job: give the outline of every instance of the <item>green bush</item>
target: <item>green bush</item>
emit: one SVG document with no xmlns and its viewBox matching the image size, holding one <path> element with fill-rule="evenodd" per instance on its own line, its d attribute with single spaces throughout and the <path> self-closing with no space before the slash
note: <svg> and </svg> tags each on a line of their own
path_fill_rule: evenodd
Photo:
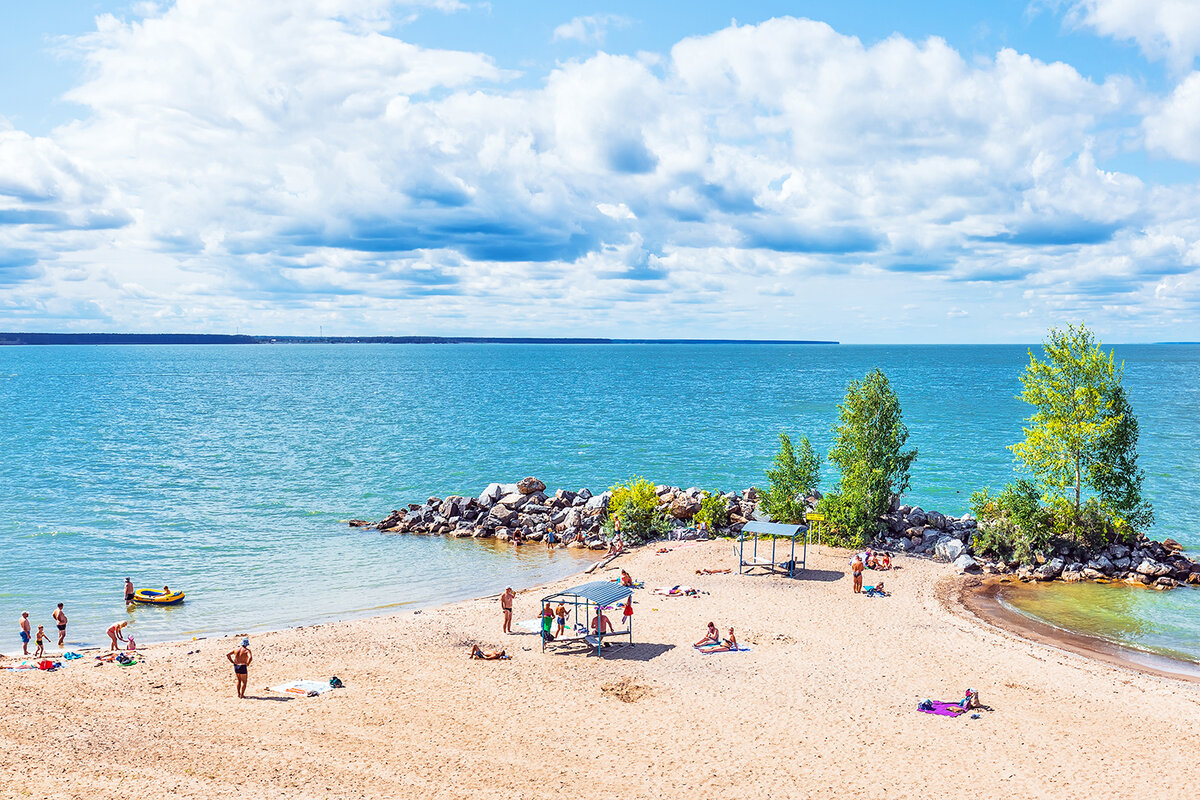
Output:
<svg viewBox="0 0 1200 800">
<path fill-rule="evenodd" d="M 878 530 L 879 524 L 878 520 L 870 515 L 865 501 L 842 494 L 830 494 L 823 497 L 818 503 L 817 509 L 825 518 L 822 528 L 824 542 L 833 546 L 857 549 L 865 546 Z"/>
<path fill-rule="evenodd" d="M 718 491 L 711 492 L 706 491 L 702 493 L 701 508 L 695 515 L 695 520 L 705 525 L 710 532 L 714 532 L 719 528 L 725 527 L 728 523 L 728 500 Z"/>
<path fill-rule="evenodd" d="M 785 432 L 779 435 L 781 447 L 774 460 L 774 469 L 767 470 L 768 486 L 761 500 L 761 507 L 774 521 L 782 523 L 799 524 L 805 521 L 805 506 L 802 498 L 818 487 L 821 458 L 813 450 L 807 436 L 801 439 L 799 457 L 795 452 L 789 436 Z"/>
<path fill-rule="evenodd" d="M 1135 529 L 1110 508 L 1095 498 L 1088 499 L 1077 511 L 1070 499 L 1063 496 L 1055 496 L 1044 502 L 1036 486 L 1030 481 L 1022 480 L 1009 485 L 999 494 L 994 496 L 987 490 L 978 491 L 971 496 L 971 509 L 978 521 L 978 528 L 971 541 L 976 552 L 989 554 L 1020 563 L 1033 563 L 1038 552 L 1046 554 L 1059 542 L 1074 542 L 1095 550 L 1116 542 L 1131 541 L 1136 538 Z"/>
<path fill-rule="evenodd" d="M 665 536 L 670 527 L 664 510 L 660 509 L 654 483 L 641 477 L 635 477 L 623 484 L 618 484 L 609 488 L 612 494 L 609 504 L 608 516 L 603 526 L 604 535 L 611 537 L 615 531 L 614 521 L 620 519 L 621 531 L 627 541 L 635 543 Z"/>
</svg>

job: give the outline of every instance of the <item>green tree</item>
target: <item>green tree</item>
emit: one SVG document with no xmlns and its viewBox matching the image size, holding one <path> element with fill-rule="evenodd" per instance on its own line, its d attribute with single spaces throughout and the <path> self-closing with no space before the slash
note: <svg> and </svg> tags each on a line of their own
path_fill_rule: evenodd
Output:
<svg viewBox="0 0 1200 800">
<path fill-rule="evenodd" d="M 1082 485 L 1101 450 L 1101 443 L 1111 436 L 1122 419 L 1110 412 L 1115 387 L 1119 385 L 1123 368 L 1115 366 L 1112 352 L 1106 356 L 1090 330 L 1082 324 L 1068 326 L 1065 331 L 1052 328 L 1044 342 L 1044 361 L 1029 351 L 1029 364 L 1021 379 L 1023 390 L 1020 397 L 1035 408 L 1024 430 L 1025 440 L 1009 447 L 1038 480 L 1042 492 L 1049 497 L 1065 497 L 1072 488 L 1075 519 L 1080 517 Z"/>
<path fill-rule="evenodd" d="M 1139 437 L 1139 426 L 1123 387 L 1119 383 L 1111 388 L 1107 416 L 1113 421 L 1107 431 L 1097 438 L 1088 474 L 1089 480 L 1102 502 L 1126 521 L 1135 532 L 1143 532 L 1154 524 L 1154 513 L 1151 504 L 1143 499 L 1141 492 L 1145 474 L 1138 466 L 1137 444 Z"/>
<path fill-rule="evenodd" d="M 877 368 L 866 375 L 862 381 L 850 381 L 844 402 L 839 406 L 839 423 L 834 429 L 834 442 L 828 460 L 839 468 L 840 480 L 836 490 L 821 502 L 830 528 L 847 543 L 859 544 L 877 533 L 878 517 L 887 512 L 892 495 L 901 494 L 909 487 L 911 465 L 917 457 L 917 449 L 905 449 L 909 433 L 903 422 L 900 402 L 885 374 Z"/>
<path fill-rule="evenodd" d="M 611 494 L 607 518 L 602 527 L 606 536 L 611 538 L 615 529 L 615 522 L 619 520 L 622 534 L 630 541 L 636 543 L 665 535 L 670 526 L 665 512 L 659 505 L 654 483 L 642 477 L 633 477 L 625 483 L 610 487 Z"/>
<path fill-rule="evenodd" d="M 805 506 L 802 498 L 815 489 L 819 481 L 821 458 L 813 449 L 807 436 L 801 439 L 799 457 L 795 452 L 791 439 L 786 433 L 780 433 L 780 449 L 774 460 L 774 468 L 766 471 L 768 485 L 761 502 L 763 510 L 777 522 L 799 524 L 805 522 Z"/>
</svg>

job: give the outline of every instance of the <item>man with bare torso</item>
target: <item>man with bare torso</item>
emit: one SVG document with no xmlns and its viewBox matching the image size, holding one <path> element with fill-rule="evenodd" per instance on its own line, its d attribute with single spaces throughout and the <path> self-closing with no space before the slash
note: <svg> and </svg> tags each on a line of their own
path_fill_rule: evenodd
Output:
<svg viewBox="0 0 1200 800">
<path fill-rule="evenodd" d="M 28 645 L 31 639 L 31 626 L 28 618 L 30 613 L 24 611 L 19 621 L 19 632 L 23 647 L 23 654 L 28 656 Z"/>
<path fill-rule="evenodd" d="M 57 626 L 58 634 L 58 645 L 60 649 L 64 647 L 65 638 L 68 619 L 65 613 L 63 603 L 58 603 L 56 610 L 52 614 Z"/>
<path fill-rule="evenodd" d="M 511 587 L 508 587 L 500 597 L 500 603 L 503 613 L 504 620 L 503 627 L 503 633 L 512 633 L 511 629 L 513 608 L 513 602 L 515 598 L 515 593 Z"/>
<path fill-rule="evenodd" d="M 227 658 L 234 667 L 237 695 L 239 699 L 245 699 L 245 692 L 248 681 L 248 667 L 252 662 L 253 656 L 249 648 L 249 638 L 243 638 L 238 647 L 226 654 Z"/>
</svg>

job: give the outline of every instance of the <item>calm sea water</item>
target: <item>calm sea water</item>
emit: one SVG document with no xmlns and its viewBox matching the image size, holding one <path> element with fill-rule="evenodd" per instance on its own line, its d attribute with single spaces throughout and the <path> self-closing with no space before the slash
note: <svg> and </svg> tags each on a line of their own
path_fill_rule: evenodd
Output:
<svg viewBox="0 0 1200 800">
<path fill-rule="evenodd" d="M 555 345 L 280 345 L 274 346 L 0 347 L 0 619 L 14 632 L 22 609 L 48 628 L 54 603 L 66 602 L 72 625 L 68 642 L 99 642 L 108 623 L 126 616 L 120 589 L 126 574 L 139 586 L 184 588 L 189 599 L 181 608 L 138 608 L 134 629 L 144 641 L 261 629 L 354 616 L 400 606 L 439 603 L 566 575 L 583 567 L 581 556 L 461 541 L 391 536 L 349 529 L 340 521 L 353 517 L 378 519 L 400 504 L 449 493 L 476 494 L 487 482 L 536 475 L 553 487 L 605 487 L 635 474 L 689 486 L 739 488 L 761 483 L 781 430 L 810 436 L 823 451 L 847 381 L 878 365 L 888 372 L 900 395 L 918 457 L 909 501 L 955 515 L 965 510 L 970 491 L 1011 477 L 1010 443 L 1020 438 L 1024 405 L 1015 398 L 1027 348 L 1014 346 Z M 1141 453 L 1160 522 L 1155 533 L 1200 549 L 1200 513 L 1191 497 L 1200 479 L 1200 346 L 1118 346 L 1127 364 L 1127 385 L 1142 426 Z M 1200 592 L 1153 593 L 1115 613 L 1138 624 L 1113 624 L 1120 638 L 1200 658 Z"/>
</svg>

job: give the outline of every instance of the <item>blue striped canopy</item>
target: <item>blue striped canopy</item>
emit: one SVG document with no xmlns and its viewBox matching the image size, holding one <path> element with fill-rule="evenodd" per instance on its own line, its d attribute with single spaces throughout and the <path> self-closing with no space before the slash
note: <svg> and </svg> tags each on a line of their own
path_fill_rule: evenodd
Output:
<svg viewBox="0 0 1200 800">
<path fill-rule="evenodd" d="M 619 582 L 601 581 L 595 581 L 571 588 L 543 598 L 543 603 L 551 603 L 557 601 L 570 601 L 581 598 L 601 606 L 614 605 L 618 602 L 624 600 L 632 595 L 632 589 L 621 585 Z"/>
</svg>

